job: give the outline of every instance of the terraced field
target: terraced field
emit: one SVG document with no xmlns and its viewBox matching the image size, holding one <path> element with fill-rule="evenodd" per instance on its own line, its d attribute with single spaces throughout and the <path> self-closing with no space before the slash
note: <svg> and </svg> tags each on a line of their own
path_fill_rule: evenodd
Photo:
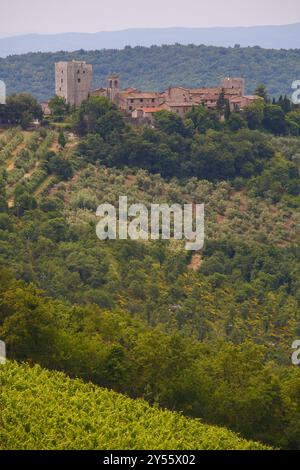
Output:
<svg viewBox="0 0 300 470">
<path fill-rule="evenodd" d="M 18 183 L 24 183 L 33 195 L 38 197 L 56 183 L 56 178 L 52 175 L 48 175 L 43 167 L 43 163 L 48 152 L 52 151 L 56 153 L 63 152 L 66 156 L 70 154 L 74 146 L 74 142 L 72 140 L 65 150 L 61 149 L 58 143 L 58 133 L 50 130 L 22 131 L 18 128 L 14 128 L 0 132 L 0 173 L 6 173 L 7 191 L 9 206 L 13 208 L 14 202 L 14 191 Z"/>
</svg>

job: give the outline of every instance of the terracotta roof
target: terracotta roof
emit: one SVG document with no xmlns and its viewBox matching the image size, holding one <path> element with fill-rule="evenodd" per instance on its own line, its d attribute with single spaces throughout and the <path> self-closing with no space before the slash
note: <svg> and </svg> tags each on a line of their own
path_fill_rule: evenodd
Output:
<svg viewBox="0 0 300 470">
<path fill-rule="evenodd" d="M 257 95 L 247 95 L 245 96 L 244 97 L 251 100 L 259 100 L 263 99 L 263 98 Z"/>
<path fill-rule="evenodd" d="M 162 110 L 161 109 L 160 107 L 153 107 L 151 108 L 143 108 L 143 112 L 146 113 L 154 113 Z"/>
<path fill-rule="evenodd" d="M 182 86 L 171 86 L 167 89 L 169 90 L 178 89 L 186 91 L 190 91 L 188 90 L 190 89 Z"/>
<path fill-rule="evenodd" d="M 102 91 L 106 91 L 106 88 L 100 87 L 101 88 L 97 88 L 91 91 L 92 93 L 95 92 Z"/>
<path fill-rule="evenodd" d="M 192 101 L 188 102 L 189 101 L 185 102 L 181 102 L 171 101 L 172 102 L 167 102 L 166 104 L 171 107 L 193 107 L 195 103 L 191 102 Z"/>
<path fill-rule="evenodd" d="M 181 90 L 187 93 L 189 93 L 189 88 L 187 88 L 179 86 L 173 86 L 175 87 L 170 87 L 163 93 L 168 94 L 174 90 Z"/>
<path fill-rule="evenodd" d="M 230 100 L 233 103 L 238 103 L 244 101 L 253 101 L 262 99 L 262 98 L 256 95 L 249 95 L 247 96 L 239 96 L 235 97 Z"/>
<path fill-rule="evenodd" d="M 232 98 L 230 101 L 233 103 L 237 102 L 236 103 L 240 102 L 245 98 L 243 97 L 238 97 L 239 96 Z"/>
<path fill-rule="evenodd" d="M 214 100 L 214 101 L 218 100 L 219 96 L 217 96 L 213 94 L 211 95 L 208 94 L 203 96 L 199 99 L 206 101 L 210 100 Z"/>
<path fill-rule="evenodd" d="M 220 94 L 221 90 L 220 88 L 215 87 L 213 88 L 194 88 L 190 89 L 190 93 L 193 94 Z"/>
<path fill-rule="evenodd" d="M 131 87 L 129 87 L 125 89 L 120 92 L 122 94 L 126 94 L 135 92 L 139 92 L 139 90 L 135 88 Z"/>
<path fill-rule="evenodd" d="M 128 92 L 123 94 L 123 97 L 127 99 L 151 99 L 160 97 L 160 94 L 155 92 Z"/>
</svg>

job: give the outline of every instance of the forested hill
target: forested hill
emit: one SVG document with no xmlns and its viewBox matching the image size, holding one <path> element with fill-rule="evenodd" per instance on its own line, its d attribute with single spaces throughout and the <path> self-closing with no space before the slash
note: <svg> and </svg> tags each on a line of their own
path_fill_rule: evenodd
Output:
<svg viewBox="0 0 300 470">
<path fill-rule="evenodd" d="M 48 53 L 32 53 L 0 59 L 0 79 L 6 82 L 8 94 L 24 91 L 31 92 L 41 101 L 54 95 L 54 62 L 61 60 L 70 60 L 75 59 L 85 60 L 94 65 L 94 87 L 104 85 L 107 74 L 111 72 L 119 72 L 122 80 L 122 87 L 131 86 L 151 90 L 157 89 L 162 90 L 170 85 L 199 86 L 209 86 L 217 84 L 220 77 L 230 75 L 246 77 L 247 83 L 247 92 L 251 94 L 258 83 L 266 84 L 271 95 L 292 94 L 291 85 L 294 80 L 300 79 L 300 49 L 288 50 L 270 50 L 257 47 L 242 48 L 238 47 L 230 48 L 218 47 L 174 45 L 170 46 L 134 47 L 127 47 L 122 50 L 77 51 L 70 53 L 66 52 Z"/>
</svg>

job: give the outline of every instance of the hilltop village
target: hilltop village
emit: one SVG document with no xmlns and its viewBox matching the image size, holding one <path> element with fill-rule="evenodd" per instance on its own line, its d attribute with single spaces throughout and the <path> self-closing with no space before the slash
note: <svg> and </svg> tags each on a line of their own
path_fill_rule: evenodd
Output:
<svg viewBox="0 0 300 470">
<path fill-rule="evenodd" d="M 73 61 L 71 62 L 59 62 L 55 64 L 55 94 L 59 97 L 64 98 L 69 105 L 77 107 L 84 101 L 92 96 L 103 96 L 114 102 L 127 117 L 138 120 L 152 120 L 155 112 L 162 110 L 167 110 L 175 113 L 184 118 L 191 108 L 198 105 L 202 105 L 209 109 L 216 109 L 222 92 L 224 97 L 228 101 L 231 111 L 239 111 L 259 98 L 258 96 L 245 96 L 245 82 L 244 78 L 228 77 L 221 80 L 219 86 L 214 87 L 200 88 L 170 87 L 165 92 L 143 91 L 130 87 L 122 90 L 120 86 L 120 77 L 116 74 L 109 75 L 107 79 L 107 86 L 92 90 L 93 72 L 93 66 L 83 61 Z M 47 114 L 47 103 L 44 103 L 44 110 Z"/>
</svg>

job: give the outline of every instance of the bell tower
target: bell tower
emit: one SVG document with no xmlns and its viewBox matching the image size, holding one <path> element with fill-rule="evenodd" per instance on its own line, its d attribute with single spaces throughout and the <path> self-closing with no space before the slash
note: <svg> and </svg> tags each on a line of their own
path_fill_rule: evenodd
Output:
<svg viewBox="0 0 300 470">
<path fill-rule="evenodd" d="M 108 76 L 107 81 L 107 96 L 110 101 L 115 102 L 117 100 L 120 89 L 120 82 L 119 75 L 115 74 L 112 74 Z"/>
</svg>

